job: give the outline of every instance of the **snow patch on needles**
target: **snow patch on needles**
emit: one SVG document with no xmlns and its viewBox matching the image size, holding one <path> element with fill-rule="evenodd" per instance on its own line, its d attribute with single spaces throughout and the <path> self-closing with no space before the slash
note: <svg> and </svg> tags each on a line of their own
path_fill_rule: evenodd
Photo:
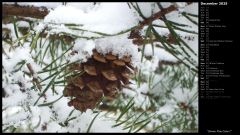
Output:
<svg viewBox="0 0 240 135">
<path fill-rule="evenodd" d="M 139 67 L 140 67 L 142 74 L 150 76 L 149 75 L 153 73 L 154 73 L 154 71 L 158 68 L 158 64 L 159 60 L 156 56 L 153 56 L 151 60 L 148 60 L 144 58 L 142 62 L 143 63 L 140 63 Z"/>
<path fill-rule="evenodd" d="M 115 124 L 115 121 L 109 118 L 105 118 L 104 116 L 105 114 L 104 112 L 100 112 L 100 113 L 96 118 L 89 132 L 123 132 L 125 131 L 121 129 L 124 127 L 120 126 L 116 127 L 112 127 L 113 124 Z M 93 119 L 97 114 L 98 113 L 93 113 L 93 111 L 89 109 L 88 110 L 80 115 L 78 115 L 76 119 L 75 119 L 70 122 L 69 123 L 69 131 L 72 132 L 86 132 L 90 124 Z M 76 124 L 77 123 L 79 124 Z"/>
<path fill-rule="evenodd" d="M 123 36 L 114 36 L 116 37 L 111 37 L 103 38 L 95 40 L 88 40 L 82 39 L 76 40 L 75 45 L 74 43 L 73 51 L 78 52 L 69 58 L 70 62 L 80 61 L 82 63 L 88 61 L 86 60 L 92 56 L 92 50 L 95 49 L 100 53 L 104 55 L 108 54 L 106 53 L 111 53 L 114 55 L 118 56 L 119 59 L 123 58 L 125 56 L 131 56 L 132 65 L 137 66 L 140 64 L 140 58 L 141 54 L 142 53 L 138 52 L 138 48 L 136 45 L 132 44 L 132 40 L 127 39 L 127 37 Z"/>
<path fill-rule="evenodd" d="M 133 65 L 136 66 L 138 66 L 140 61 L 141 55 L 140 51 L 139 53 L 138 51 L 138 47 L 131 42 L 133 41 L 124 36 L 118 36 L 116 37 L 110 37 L 96 40 L 96 50 L 100 53 L 104 55 L 111 52 L 113 55 L 117 55 L 119 57 L 117 58 L 122 58 L 124 56 L 131 56 L 131 60 Z"/>
<path fill-rule="evenodd" d="M 148 96 L 142 94 L 144 93 L 146 94 L 149 88 L 148 87 L 147 83 L 143 83 L 139 88 L 136 84 L 132 84 L 129 86 L 133 89 L 131 90 L 127 88 L 123 88 L 123 90 L 122 90 L 124 94 L 129 96 L 130 97 L 134 97 L 134 99 L 135 107 L 142 108 L 144 110 L 148 109 L 151 105 L 150 100 Z"/>
<path fill-rule="evenodd" d="M 87 40 L 84 39 L 80 40 L 76 40 L 73 48 L 73 51 L 75 51 L 78 53 L 70 57 L 70 62 L 74 62 L 79 61 L 82 63 L 82 62 L 86 62 L 88 58 L 90 58 L 92 55 L 92 51 L 95 47 L 95 43 L 91 40 Z"/>
<path fill-rule="evenodd" d="M 156 56 L 160 61 L 164 61 L 164 60 L 166 61 L 177 62 L 177 59 L 171 54 L 164 49 L 157 47 L 155 47 L 153 51 L 152 46 L 151 44 L 146 44 L 145 46 L 144 55 L 147 56 Z"/>
<path fill-rule="evenodd" d="M 28 112 L 24 111 L 24 109 L 22 107 L 18 106 L 17 107 L 13 107 L 7 108 L 6 109 L 3 113 L 3 125 L 12 125 L 17 128 L 18 127 L 24 124 L 24 120 L 28 119 L 30 116 L 30 114 Z M 14 115 L 14 117 L 11 116 Z"/>
<path fill-rule="evenodd" d="M 77 23 L 81 24 L 83 22 L 80 20 L 84 20 L 85 19 L 80 19 L 79 16 L 85 16 L 84 12 L 83 11 L 71 6 L 61 6 L 63 5 L 59 6 L 53 10 L 45 17 L 44 22 L 59 23 Z"/>
<path fill-rule="evenodd" d="M 95 6 L 90 10 L 85 12 L 81 9 L 71 6 L 59 6 L 53 10 L 45 17 L 44 21 L 45 23 L 68 24 L 79 24 L 84 26 L 82 28 L 94 31 L 102 32 L 112 34 L 129 28 L 134 26 L 138 23 L 136 18 L 128 6 L 127 3 L 101 3 L 100 5 L 96 6 Z"/>
</svg>

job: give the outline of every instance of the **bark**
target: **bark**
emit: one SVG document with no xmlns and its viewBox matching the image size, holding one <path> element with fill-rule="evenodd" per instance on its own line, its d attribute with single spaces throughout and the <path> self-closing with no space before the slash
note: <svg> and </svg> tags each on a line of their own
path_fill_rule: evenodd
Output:
<svg viewBox="0 0 240 135">
<path fill-rule="evenodd" d="M 2 7 L 2 16 L 15 16 L 30 17 L 39 19 L 43 19 L 49 12 L 49 10 L 45 7 L 40 7 L 28 6 L 12 4 L 3 4 Z"/>
<path fill-rule="evenodd" d="M 139 23 L 139 24 L 136 28 L 132 30 L 129 37 L 127 38 L 131 39 L 135 39 L 133 41 L 133 43 L 138 45 L 142 45 L 142 41 L 144 41 L 142 36 L 140 34 L 140 30 L 144 28 L 143 27 L 150 24 L 154 21 L 158 19 L 160 19 L 167 14 L 177 10 L 178 8 L 174 5 L 172 5 L 166 8 L 164 8 L 158 12 L 154 14 L 148 18 L 147 18 L 143 21 Z M 169 42 L 174 42 L 172 43 L 176 42 L 171 39 L 169 39 Z M 192 4 L 192 2 L 188 2 L 187 5 Z"/>
</svg>

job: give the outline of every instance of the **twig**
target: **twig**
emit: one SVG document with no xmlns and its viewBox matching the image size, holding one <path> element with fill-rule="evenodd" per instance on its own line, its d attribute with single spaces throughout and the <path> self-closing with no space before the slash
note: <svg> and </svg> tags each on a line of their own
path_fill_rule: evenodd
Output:
<svg viewBox="0 0 240 135">
<path fill-rule="evenodd" d="M 163 60 L 161 61 L 159 61 L 158 65 L 159 63 L 159 67 L 162 67 L 164 65 L 168 65 L 172 66 L 181 64 L 183 62 L 179 61 L 176 61 L 176 62 Z"/>
<path fill-rule="evenodd" d="M 3 4 L 2 7 L 2 16 L 17 16 L 30 17 L 39 19 L 43 19 L 49 12 L 49 10 L 45 7 L 41 7 L 27 6 L 23 5 L 9 4 Z"/>
<path fill-rule="evenodd" d="M 151 40 L 147 38 L 143 39 L 144 38 L 137 38 L 133 40 L 133 44 L 140 45 L 150 44 L 156 42 L 160 42 L 155 38 L 154 38 Z M 177 41 L 176 40 L 173 36 L 172 34 L 168 34 L 166 38 L 166 41 L 171 44 L 176 44 Z"/>
<path fill-rule="evenodd" d="M 164 15 L 176 10 L 178 9 L 173 5 L 172 5 L 168 7 L 163 9 L 164 10 L 161 10 L 158 12 L 154 14 L 148 18 L 141 22 L 139 24 L 136 28 L 131 31 L 129 38 L 131 39 L 135 38 L 139 38 L 142 37 L 138 34 L 140 34 L 139 32 L 142 28 L 143 30 L 143 27 L 150 24 L 155 20 L 156 20 L 160 18 Z"/>
<path fill-rule="evenodd" d="M 128 37 L 129 39 L 142 40 L 143 42 L 143 38 L 144 37 L 140 36 L 140 32 L 139 32 L 142 28 L 143 30 L 143 27 L 150 24 L 154 21 L 161 18 L 167 14 L 177 10 L 178 8 L 174 5 L 172 5 L 166 8 L 164 8 L 158 12 L 154 14 L 148 18 L 141 22 L 139 24 L 136 28 L 132 30 L 129 37 Z M 192 4 L 192 2 L 188 2 L 187 4 L 190 5 L 188 4 Z M 134 40 L 133 41 L 134 43 Z"/>
<path fill-rule="evenodd" d="M 38 89 L 41 91 L 42 88 L 39 81 L 34 74 L 35 74 L 34 70 L 33 70 L 31 65 L 29 62 L 27 65 L 27 69 L 28 68 L 30 72 L 33 77 L 33 82 L 35 82 Z"/>
</svg>

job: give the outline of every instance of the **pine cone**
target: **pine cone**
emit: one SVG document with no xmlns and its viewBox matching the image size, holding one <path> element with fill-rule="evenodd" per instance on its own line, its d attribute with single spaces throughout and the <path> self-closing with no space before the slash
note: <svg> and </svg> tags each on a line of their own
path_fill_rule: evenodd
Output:
<svg viewBox="0 0 240 135">
<path fill-rule="evenodd" d="M 94 48 L 92 57 L 87 60 L 87 62 L 79 64 L 76 64 L 70 67 L 69 70 L 73 70 L 86 71 L 82 75 L 74 77 L 67 78 L 67 85 L 64 91 L 64 96 L 75 97 L 67 104 L 70 106 L 74 106 L 74 108 L 84 112 L 88 109 L 94 109 L 99 101 L 103 96 L 110 100 L 115 99 L 117 95 L 122 88 L 123 85 L 127 85 L 130 83 L 129 80 L 132 76 L 136 69 L 131 65 L 131 56 L 125 56 L 120 59 L 116 56 L 111 53 L 106 54 L 105 56 L 100 54 Z"/>
</svg>

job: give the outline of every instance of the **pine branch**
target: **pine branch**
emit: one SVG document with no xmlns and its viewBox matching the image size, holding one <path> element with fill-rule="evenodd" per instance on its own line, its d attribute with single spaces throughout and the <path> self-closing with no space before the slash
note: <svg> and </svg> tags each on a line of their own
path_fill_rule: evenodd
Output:
<svg viewBox="0 0 240 135">
<path fill-rule="evenodd" d="M 148 18 L 141 22 L 139 24 L 136 28 L 132 30 L 130 35 L 129 38 L 131 39 L 135 38 L 139 38 L 140 34 L 139 36 L 139 32 L 142 28 L 143 29 L 144 26 L 149 25 L 154 21 L 158 19 L 159 19 L 167 14 L 177 10 L 178 8 L 174 5 L 172 5 L 166 8 L 164 8 L 158 12 L 154 14 Z M 188 5 L 192 3 L 190 2 L 186 4 L 188 4 Z"/>
<path fill-rule="evenodd" d="M 166 14 L 170 13 L 179 9 L 178 8 L 176 5 L 172 5 L 166 8 L 160 8 L 162 9 L 158 12 L 154 14 L 148 18 L 144 18 L 144 21 L 140 22 L 139 25 L 134 28 L 131 32 L 129 37 L 127 38 L 132 39 L 133 39 L 133 44 L 139 45 L 143 45 L 149 41 L 145 41 L 145 40 L 140 34 L 140 30 L 144 28 L 144 26 L 151 25 L 154 20 L 155 22 L 155 20 L 164 18 Z M 168 43 L 174 43 L 177 41 L 172 40 L 169 36 L 167 39 Z M 188 2 L 187 5 L 193 4 L 192 3 L 192 2 Z M 154 42 L 156 42 L 156 40 L 151 41 Z"/>
<path fill-rule="evenodd" d="M 30 17 L 39 19 L 43 19 L 49 12 L 49 10 L 45 7 L 41 7 L 27 6 L 23 5 L 9 4 L 3 4 L 2 7 L 2 16 L 17 16 Z"/>
</svg>

